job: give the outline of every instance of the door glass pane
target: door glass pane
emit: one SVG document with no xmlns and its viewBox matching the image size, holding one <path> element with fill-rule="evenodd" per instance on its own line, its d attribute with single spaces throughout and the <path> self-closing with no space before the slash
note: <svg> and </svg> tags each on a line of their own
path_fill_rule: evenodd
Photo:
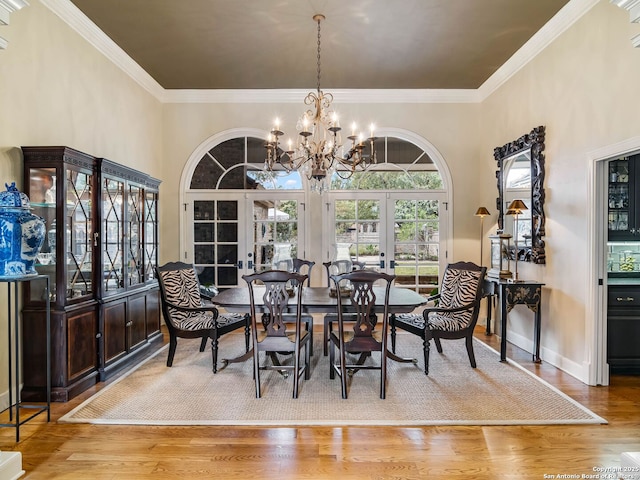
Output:
<svg viewBox="0 0 640 480">
<path fill-rule="evenodd" d="M 214 238 L 214 226 L 212 223 L 206 224 L 200 224 L 194 225 L 194 242 L 213 242 Z"/>
<path fill-rule="evenodd" d="M 290 260 L 298 255 L 298 200 L 255 200 L 253 206 L 254 254 L 256 272 L 274 268 L 283 268 L 282 265 L 287 265 Z"/>
<path fill-rule="evenodd" d="M 379 200 L 362 199 L 364 200 L 339 200 L 335 202 L 335 215 L 336 219 L 335 226 L 336 231 L 334 260 L 343 259 L 348 251 L 348 259 L 364 262 L 369 267 L 375 267 L 379 266 L 380 244 L 380 205 Z"/>
<path fill-rule="evenodd" d="M 220 287 L 236 286 L 238 279 L 237 270 L 238 260 L 238 201 L 196 200 L 193 206 L 193 218 L 194 264 L 197 270 L 200 283 L 203 287 L 215 286 Z"/>
<path fill-rule="evenodd" d="M 398 284 L 417 289 L 419 293 L 428 293 L 438 284 L 439 264 L 438 255 L 439 239 L 438 202 L 431 200 L 396 200 L 394 206 L 394 255 L 396 280 Z"/>
</svg>

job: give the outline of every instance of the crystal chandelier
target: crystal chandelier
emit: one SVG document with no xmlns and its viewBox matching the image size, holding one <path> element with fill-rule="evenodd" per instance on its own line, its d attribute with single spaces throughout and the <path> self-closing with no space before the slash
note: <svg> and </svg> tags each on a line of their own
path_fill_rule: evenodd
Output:
<svg viewBox="0 0 640 480">
<path fill-rule="evenodd" d="M 301 171 L 310 181 L 311 190 L 320 193 L 328 190 L 330 181 L 334 172 L 342 178 L 347 179 L 357 171 L 363 171 L 376 162 L 374 143 L 374 126 L 370 125 L 370 134 L 368 138 L 361 134 L 356 134 L 356 124 L 352 125 L 351 135 L 346 138 L 351 142 L 350 147 L 343 147 L 340 133 L 341 129 L 337 116 L 331 109 L 333 95 L 322 91 L 320 87 L 321 69 L 321 21 L 325 19 L 325 15 L 317 14 L 312 17 L 317 24 L 317 91 L 308 93 L 303 102 L 310 107 L 300 118 L 296 127 L 299 133 L 299 140 L 296 146 L 289 139 L 286 151 L 280 146 L 280 138 L 285 134 L 280 129 L 280 123 L 278 118 L 265 144 L 267 152 L 264 169 L 268 172 L 282 171 Z"/>
</svg>

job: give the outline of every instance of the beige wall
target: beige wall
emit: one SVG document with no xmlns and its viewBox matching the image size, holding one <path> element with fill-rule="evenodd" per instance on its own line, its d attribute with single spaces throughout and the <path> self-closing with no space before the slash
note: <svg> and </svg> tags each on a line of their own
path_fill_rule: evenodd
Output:
<svg viewBox="0 0 640 480">
<path fill-rule="evenodd" d="M 444 105 L 396 105 L 380 104 L 374 105 L 336 104 L 342 119 L 362 119 L 367 123 L 374 119 L 379 128 L 392 127 L 406 130 L 422 137 L 435 146 L 447 163 L 453 179 L 453 201 L 456 214 L 454 218 L 454 259 L 477 259 L 479 255 L 477 242 L 479 223 L 473 215 L 479 203 L 495 201 L 480 196 L 480 185 L 486 182 L 495 184 L 495 174 L 482 165 L 482 154 L 478 148 L 478 136 L 479 104 Z M 234 128 L 245 128 L 262 129 L 266 133 L 277 116 L 280 120 L 284 130 L 294 131 L 296 122 L 304 107 L 301 99 L 300 104 L 275 105 L 271 104 L 210 104 L 206 105 L 188 104 L 166 104 L 163 119 L 166 134 L 164 148 L 166 162 L 160 202 L 162 223 L 169 227 L 162 230 L 161 261 L 175 261 L 179 254 L 180 230 L 172 227 L 178 220 L 180 176 L 188 159 L 196 148 L 214 134 Z M 314 202 L 318 197 L 314 195 L 310 201 L 312 218 L 320 218 L 321 202 Z M 320 235 L 314 235 L 310 246 L 313 252 L 319 249 Z"/>
<path fill-rule="evenodd" d="M 29 6 L 11 14 L 10 25 L 2 27 L 2 36 L 10 42 L 8 48 L 0 51 L 0 188 L 4 189 L 4 183 L 14 181 L 23 189 L 21 145 L 66 145 L 96 156 L 104 157 L 144 171 L 156 177 L 162 176 L 161 104 L 71 29 L 60 19 L 38 1 L 31 1 Z M 7 355 L 6 288 L 0 284 L 0 367 L 0 396 L 6 391 Z"/>
<path fill-rule="evenodd" d="M 588 152 L 637 136 L 640 123 L 640 94 L 638 88 L 640 73 L 640 50 L 631 46 L 630 37 L 640 32 L 639 26 L 630 24 L 628 12 L 603 0 L 482 104 L 482 150 L 488 152 L 494 147 L 515 139 L 537 125 L 546 125 L 546 228 L 547 266 L 520 265 L 523 276 L 545 282 L 542 339 L 543 355 L 583 379 L 590 356 L 586 326 L 587 304 L 590 286 L 597 279 L 589 277 L 588 225 L 587 221 L 590 204 L 588 178 L 590 163 Z M 522 306 L 522 310 L 513 315 L 512 331 L 531 340 L 531 314 Z"/>
<path fill-rule="evenodd" d="M 547 266 L 520 265 L 521 276 L 544 281 L 543 358 L 585 380 L 585 367 L 589 359 L 585 322 L 589 288 L 587 258 L 588 152 L 638 135 L 640 113 L 637 80 L 640 76 L 640 49 L 632 49 L 630 39 L 640 26 L 630 24 L 627 12 L 603 0 L 482 104 L 387 105 L 339 104 L 341 118 L 352 117 L 414 132 L 434 145 L 446 161 L 453 180 L 453 260 L 478 257 L 478 220 L 472 215 L 480 204 L 495 212 L 495 163 L 492 149 L 514 139 L 538 125 L 546 125 Z M 11 15 L 11 25 L 2 27 L 2 36 L 10 42 L 7 50 L 0 50 L 0 181 L 17 181 L 21 186 L 21 145 L 66 145 L 137 168 L 163 180 L 161 187 L 161 262 L 179 258 L 179 184 L 184 164 L 195 149 L 209 137 L 231 128 L 268 128 L 276 115 L 284 124 L 293 126 L 303 106 L 299 104 L 160 104 L 36 0 L 31 5 Z M 526 346 L 532 339 L 531 313 L 518 307 L 511 319 L 512 339 Z M 6 337 L 6 313 L 0 307 L 0 341 Z M 0 354 L 0 379 L 6 375 L 6 354 Z M 0 288 L 0 303 L 5 306 L 5 290 Z M 485 230 L 496 229 L 489 221 Z"/>
</svg>

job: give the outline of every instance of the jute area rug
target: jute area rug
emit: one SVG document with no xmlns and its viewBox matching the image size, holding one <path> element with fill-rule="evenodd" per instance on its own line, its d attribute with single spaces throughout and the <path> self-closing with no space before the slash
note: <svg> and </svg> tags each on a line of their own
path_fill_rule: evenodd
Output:
<svg viewBox="0 0 640 480">
<path fill-rule="evenodd" d="M 125 376 L 103 389 L 61 418 L 58 422 L 73 423 L 160 425 L 263 425 L 267 426 L 316 425 L 385 425 L 402 426 L 457 425 L 591 424 L 607 421 L 514 363 L 499 363 L 499 353 L 474 339 L 477 369 L 470 367 L 463 340 L 443 341 L 444 354 L 439 354 L 432 346 L 429 377 L 423 371 L 421 340 L 410 334 L 398 334 L 398 355 L 420 359 L 417 365 L 389 361 L 386 400 L 379 399 L 379 371 L 360 370 L 351 378 L 348 400 L 341 399 L 340 379 L 329 379 L 329 359 L 322 355 L 321 334 L 316 334 L 310 380 L 301 379 L 298 399 L 292 399 L 292 377 L 285 378 L 275 371 L 261 371 L 262 398 L 256 400 L 251 361 L 233 364 L 213 375 L 210 348 L 198 353 L 199 340 L 179 339 L 173 367 L 166 367 L 166 347 Z M 243 353 L 244 335 L 231 333 L 220 340 L 220 358 L 230 358 Z"/>
</svg>

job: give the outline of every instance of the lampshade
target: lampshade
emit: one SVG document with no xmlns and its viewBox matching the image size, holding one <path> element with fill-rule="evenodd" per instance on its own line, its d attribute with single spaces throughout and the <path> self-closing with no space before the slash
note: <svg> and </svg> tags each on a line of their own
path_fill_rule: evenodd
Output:
<svg viewBox="0 0 640 480">
<path fill-rule="evenodd" d="M 525 210 L 529 210 L 525 204 L 522 200 L 518 199 L 514 199 L 508 207 L 506 213 L 507 215 L 511 215 L 520 214 Z"/>
<path fill-rule="evenodd" d="M 482 217 L 490 215 L 490 213 L 486 207 L 479 207 L 476 212 L 474 216 L 478 216 Z"/>
</svg>

